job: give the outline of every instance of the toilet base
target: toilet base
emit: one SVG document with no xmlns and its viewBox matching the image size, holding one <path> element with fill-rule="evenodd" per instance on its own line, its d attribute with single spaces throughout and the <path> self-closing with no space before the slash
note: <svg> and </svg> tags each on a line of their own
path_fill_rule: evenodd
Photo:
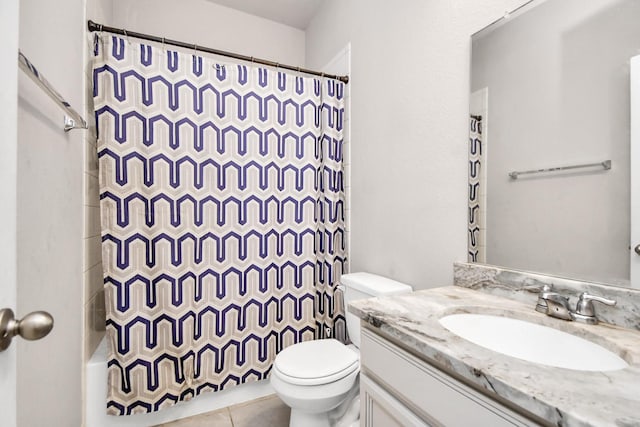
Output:
<svg viewBox="0 0 640 427">
<path fill-rule="evenodd" d="M 332 427 L 327 412 L 317 413 L 312 413 L 304 412 L 300 410 L 292 409 L 291 411 L 289 427 Z"/>
<path fill-rule="evenodd" d="M 359 377 L 354 387 L 349 391 L 344 399 L 338 406 L 327 412 L 310 412 L 292 408 L 290 418 L 289 427 L 359 427 L 360 409 L 359 386 Z"/>
</svg>

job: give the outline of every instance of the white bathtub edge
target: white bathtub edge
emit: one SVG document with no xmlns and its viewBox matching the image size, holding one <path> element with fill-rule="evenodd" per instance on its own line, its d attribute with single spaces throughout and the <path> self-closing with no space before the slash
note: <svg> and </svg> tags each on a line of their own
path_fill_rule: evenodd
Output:
<svg viewBox="0 0 640 427">
<path fill-rule="evenodd" d="M 107 374 L 107 347 L 106 338 L 103 338 L 87 364 L 86 375 L 86 394 L 85 399 L 86 421 L 86 427 L 136 427 L 156 425 L 199 414 L 208 412 L 270 395 L 275 393 L 268 380 L 239 385 L 223 391 L 205 393 L 187 402 L 182 402 L 173 406 L 154 413 L 128 416 L 110 416 L 106 414 Z"/>
</svg>

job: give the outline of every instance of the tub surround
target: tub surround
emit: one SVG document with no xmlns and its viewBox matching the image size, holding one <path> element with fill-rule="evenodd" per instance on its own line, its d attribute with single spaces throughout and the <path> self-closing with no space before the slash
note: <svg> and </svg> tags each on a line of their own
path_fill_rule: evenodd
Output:
<svg viewBox="0 0 640 427">
<path fill-rule="evenodd" d="M 587 325 L 553 318 L 535 311 L 535 292 L 530 295 L 517 289 L 522 280 L 499 269 L 471 273 L 465 265 L 456 264 L 457 284 L 464 283 L 475 289 L 469 289 L 462 286 L 450 286 L 420 291 L 407 295 L 357 301 L 349 306 L 349 310 L 361 318 L 368 328 L 400 345 L 425 361 L 464 381 L 489 396 L 510 404 L 524 414 L 542 419 L 551 425 L 564 426 L 627 426 L 640 424 L 640 332 L 611 324 Z M 592 341 L 616 353 L 629 363 L 629 367 L 622 370 L 606 372 L 585 372 L 545 366 L 502 355 L 471 343 L 446 330 L 438 321 L 443 316 L 456 313 L 479 313 L 511 317 L 559 329 Z M 601 295 L 619 299 L 606 288 Z M 554 281 L 554 285 L 562 293 L 564 284 Z M 519 298 L 506 298 L 500 295 L 514 295 Z M 506 277 L 512 285 L 502 284 Z M 623 317 L 624 322 L 634 317 Z M 590 292 L 601 293 L 589 287 Z"/>
<path fill-rule="evenodd" d="M 222 391 L 204 393 L 188 401 L 184 401 L 172 406 L 156 412 L 123 416 L 107 415 L 107 355 L 108 353 L 106 336 L 99 343 L 86 368 L 86 388 L 85 407 L 86 421 L 83 425 L 90 427 L 135 427 L 156 425 L 208 413 L 223 408 L 241 405 L 273 394 L 275 392 L 268 381 L 258 381 L 242 384 Z"/>
</svg>

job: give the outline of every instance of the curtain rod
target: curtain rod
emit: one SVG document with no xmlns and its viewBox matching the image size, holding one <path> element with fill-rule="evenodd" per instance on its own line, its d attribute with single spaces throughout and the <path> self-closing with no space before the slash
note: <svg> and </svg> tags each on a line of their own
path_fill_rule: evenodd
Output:
<svg viewBox="0 0 640 427">
<path fill-rule="evenodd" d="M 349 81 L 349 76 L 338 76 L 294 66 L 282 64 L 276 62 L 243 55 L 231 52 L 210 48 L 156 36 L 111 27 L 88 20 L 87 24 L 89 32 L 103 31 L 135 38 L 147 40 L 194 50 L 229 57 L 240 60 L 299 72 L 322 77 L 338 80 L 347 84 Z"/>
</svg>

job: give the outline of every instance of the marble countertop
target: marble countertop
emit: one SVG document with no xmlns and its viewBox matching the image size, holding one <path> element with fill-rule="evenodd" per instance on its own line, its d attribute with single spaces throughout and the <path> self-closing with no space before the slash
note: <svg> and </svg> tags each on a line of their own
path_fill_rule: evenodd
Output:
<svg viewBox="0 0 640 427">
<path fill-rule="evenodd" d="M 457 374 L 490 396 L 497 395 L 556 426 L 640 426 L 640 331 L 607 324 L 588 325 L 556 319 L 536 312 L 533 305 L 457 286 L 448 286 L 396 296 L 356 301 L 349 305 L 349 310 L 387 337 L 400 343 L 422 358 Z M 544 325 L 568 332 L 599 344 L 622 357 L 629 365 L 626 369 L 604 372 L 579 371 L 536 364 L 497 353 L 467 341 L 444 328 L 438 321 L 443 316 L 457 313 L 476 313 L 506 316 Z"/>
</svg>

